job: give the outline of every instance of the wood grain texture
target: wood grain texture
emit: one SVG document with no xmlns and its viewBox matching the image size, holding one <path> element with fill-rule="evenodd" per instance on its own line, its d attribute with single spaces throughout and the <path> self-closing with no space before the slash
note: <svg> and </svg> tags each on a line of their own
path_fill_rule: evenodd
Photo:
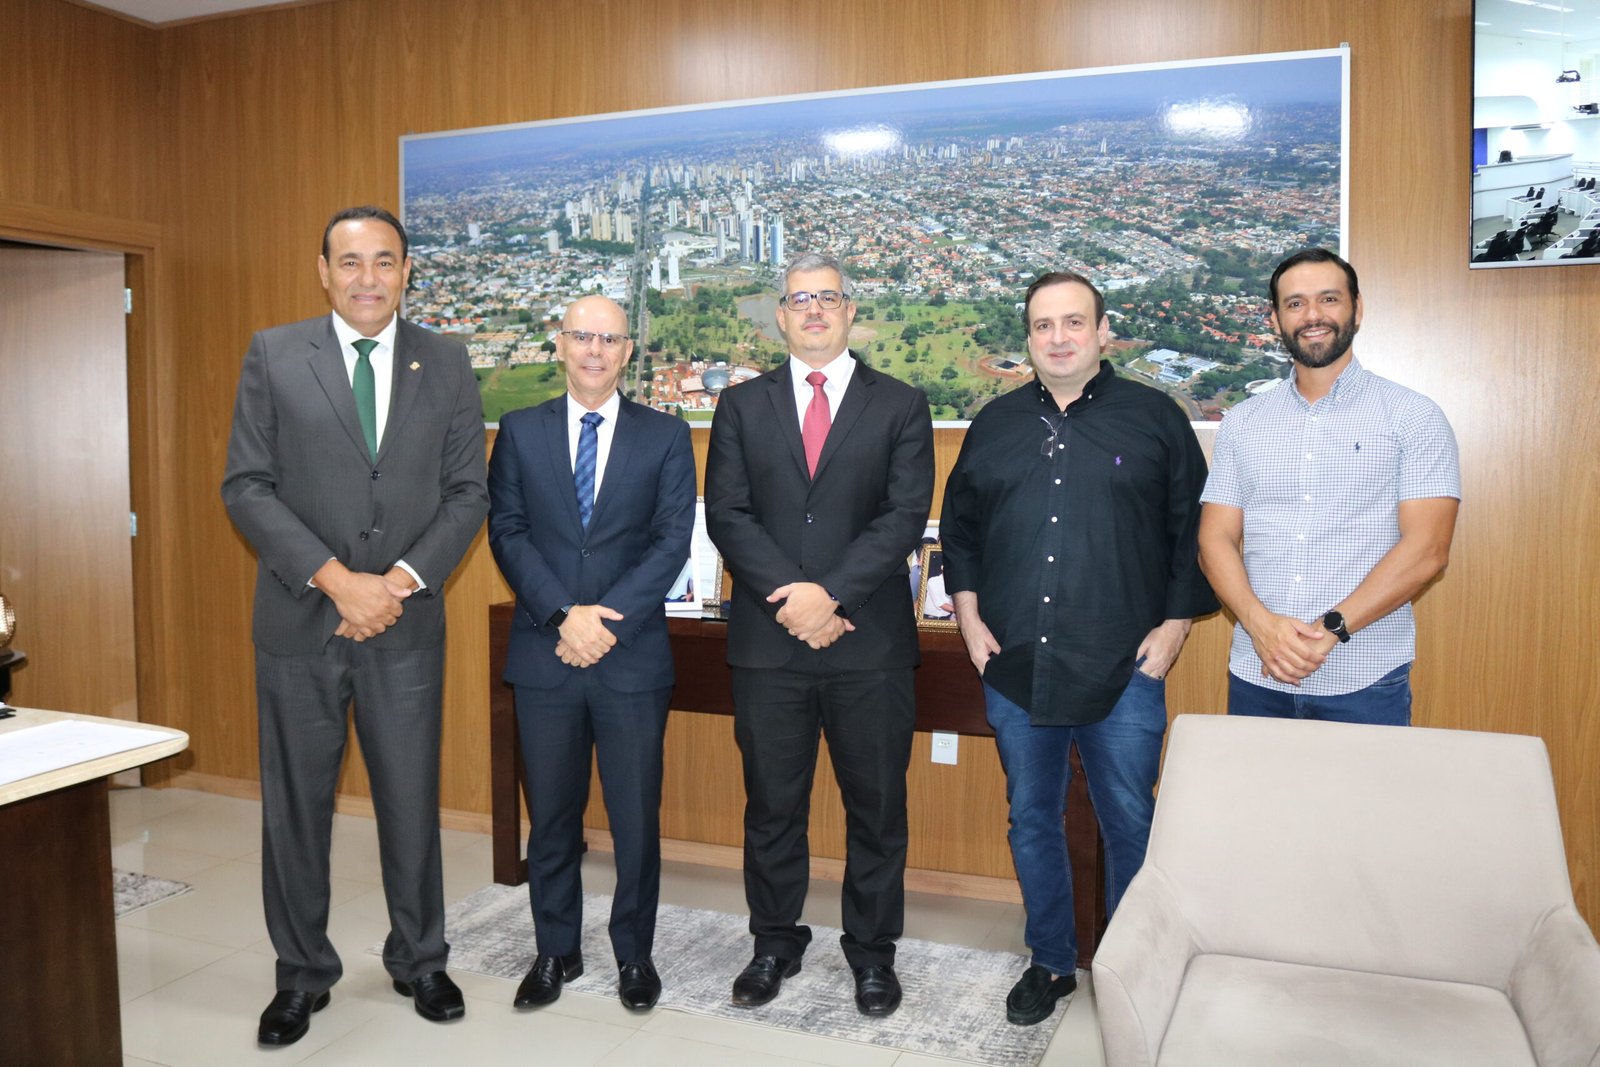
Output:
<svg viewBox="0 0 1600 1067">
<path fill-rule="evenodd" d="M 400 134 L 609 111 L 908 82 L 1352 44 L 1350 254 L 1362 275 L 1367 317 L 1356 347 L 1366 365 L 1438 399 L 1460 435 L 1465 495 L 1450 572 L 1418 604 L 1417 723 L 1541 735 L 1551 750 L 1576 900 L 1593 925 L 1600 918 L 1600 680 L 1591 651 L 1600 641 L 1596 580 L 1600 382 L 1586 363 L 1600 320 L 1595 267 L 1469 273 L 1465 265 L 1469 168 L 1471 10 L 1468 0 L 1423 4 L 1306 0 L 893 0 L 814 3 L 797 32 L 791 8 L 748 0 L 460 0 L 343 0 L 153 32 L 50 0 L 0 0 L 9 63 L 0 66 L 0 199 L 160 222 L 166 240 L 155 267 L 168 301 L 155 358 L 163 439 L 151 477 L 163 510 L 163 563 L 145 590 L 166 612 L 150 712 L 192 734 L 195 771 L 238 779 L 256 774 L 247 613 L 252 559 L 225 519 L 216 494 L 239 359 L 253 330 L 323 311 L 313 260 L 328 212 L 351 202 L 395 203 Z M 473 621 L 501 589 L 481 540 L 451 590 L 445 806 L 482 811 L 486 681 Z M 1221 709 L 1227 623 L 1217 618 L 1198 627 L 1168 689 L 1174 711 Z M 734 767 L 708 737 L 707 770 Z M 954 437 L 939 435 L 941 471 L 954 459 Z"/>
<path fill-rule="evenodd" d="M 27 459 L 0 463 L 0 588 L 18 608 L 18 645 L 30 654 L 27 667 L 14 673 L 12 698 L 17 705 L 128 719 L 137 718 L 132 561 L 128 513 L 130 508 L 123 257 L 114 253 L 5 246 L 0 251 L 0 420 L 9 440 L 26 449 Z M 28 448 L 35 441 L 53 441 L 54 448 Z"/>
</svg>

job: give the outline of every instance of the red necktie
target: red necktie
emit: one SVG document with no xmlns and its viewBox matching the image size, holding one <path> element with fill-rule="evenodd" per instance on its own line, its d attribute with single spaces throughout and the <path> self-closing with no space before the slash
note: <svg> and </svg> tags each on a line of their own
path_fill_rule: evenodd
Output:
<svg viewBox="0 0 1600 1067">
<path fill-rule="evenodd" d="M 831 424 L 831 417 L 828 402 L 823 387 L 828 378 L 820 371 L 812 371 L 805 380 L 814 388 L 813 396 L 805 414 L 802 426 L 802 435 L 809 474 L 814 478 L 819 458 Z"/>
</svg>

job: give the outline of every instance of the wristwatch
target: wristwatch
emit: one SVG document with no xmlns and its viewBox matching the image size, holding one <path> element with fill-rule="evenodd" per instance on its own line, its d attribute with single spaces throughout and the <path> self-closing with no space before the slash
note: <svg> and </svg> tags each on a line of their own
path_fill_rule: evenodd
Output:
<svg viewBox="0 0 1600 1067">
<path fill-rule="evenodd" d="M 1351 635 L 1347 628 L 1343 614 L 1336 610 L 1329 610 L 1322 618 L 1322 625 L 1324 629 L 1335 635 L 1340 643 L 1346 643 L 1351 639 Z"/>
<path fill-rule="evenodd" d="M 549 627 L 559 629 L 567 619 L 570 612 L 575 606 L 575 603 L 563 606 L 553 613 L 547 621 L 546 625 Z"/>
</svg>

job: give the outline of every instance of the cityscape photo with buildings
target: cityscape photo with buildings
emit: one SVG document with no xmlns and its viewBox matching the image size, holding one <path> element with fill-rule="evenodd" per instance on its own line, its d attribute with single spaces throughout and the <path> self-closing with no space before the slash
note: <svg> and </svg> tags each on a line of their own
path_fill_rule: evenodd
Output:
<svg viewBox="0 0 1600 1067">
<path fill-rule="evenodd" d="M 826 251 L 846 262 L 858 308 L 850 346 L 874 367 L 922 387 L 937 421 L 964 421 L 990 399 L 1031 378 L 1019 302 L 1028 282 L 1047 269 L 1082 271 L 1104 289 L 1114 342 L 1107 354 L 1125 373 L 1168 391 L 1194 421 L 1215 420 L 1233 403 L 1283 380 L 1290 364 L 1267 322 L 1267 278 L 1277 260 L 1298 247 L 1341 247 L 1344 55 L 1329 53 L 970 82 L 551 122 L 402 140 L 403 210 L 416 264 L 407 317 L 466 342 L 483 391 L 486 420 L 561 393 L 565 385 L 553 344 L 565 307 L 583 294 L 605 292 L 627 307 L 637 350 L 623 386 L 633 398 L 695 421 L 709 420 L 721 391 L 787 358 L 773 320 L 781 264 L 801 251 Z"/>
</svg>

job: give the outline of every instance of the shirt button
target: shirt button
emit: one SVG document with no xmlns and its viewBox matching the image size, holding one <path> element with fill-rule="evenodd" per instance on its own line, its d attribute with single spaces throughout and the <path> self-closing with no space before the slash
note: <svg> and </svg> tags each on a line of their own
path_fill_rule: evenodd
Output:
<svg viewBox="0 0 1600 1067">
<path fill-rule="evenodd" d="M 1050 555 L 1045 558 L 1047 558 L 1047 562 L 1052 563 L 1054 562 L 1054 555 Z"/>
<path fill-rule="evenodd" d="M 814 516 L 810 513 L 805 514 L 805 522 L 808 524 L 812 524 L 814 521 Z"/>
<path fill-rule="evenodd" d="M 1048 637 L 1042 635 L 1040 639 L 1041 643 L 1048 643 Z"/>
<path fill-rule="evenodd" d="M 1305 458 L 1308 461 L 1314 458 L 1312 453 L 1306 453 Z"/>
<path fill-rule="evenodd" d="M 1054 523 L 1058 522 L 1058 518 L 1056 516 L 1052 516 L 1050 520 L 1053 524 Z"/>
<path fill-rule="evenodd" d="M 1302 580 L 1302 576 L 1296 575 L 1293 580 L 1298 583 Z"/>
<path fill-rule="evenodd" d="M 1045 603 L 1050 603 L 1051 599 L 1049 596 L 1045 596 L 1042 601 Z"/>
<path fill-rule="evenodd" d="M 362 541 L 366 541 L 369 539 L 369 535 L 367 531 L 363 531 L 359 533 L 359 539 Z"/>
<path fill-rule="evenodd" d="M 1061 483 L 1061 479 L 1057 477 L 1054 481 L 1055 486 L 1056 485 L 1060 485 Z"/>
<path fill-rule="evenodd" d="M 1302 534 L 1297 534 L 1297 540 L 1301 541 L 1305 541 L 1305 536 L 1302 532 Z"/>
<path fill-rule="evenodd" d="M 1304 502 L 1308 502 L 1311 500 L 1311 496 L 1309 494 L 1305 494 L 1302 498 Z"/>
</svg>

